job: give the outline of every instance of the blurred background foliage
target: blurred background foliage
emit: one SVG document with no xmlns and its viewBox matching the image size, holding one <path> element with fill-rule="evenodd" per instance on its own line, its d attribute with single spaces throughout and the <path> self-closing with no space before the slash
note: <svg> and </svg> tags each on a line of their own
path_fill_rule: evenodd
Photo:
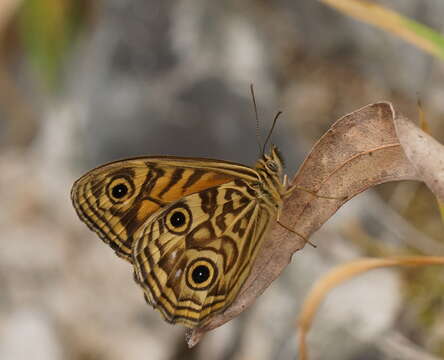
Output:
<svg viewBox="0 0 444 360">
<path fill-rule="evenodd" d="M 352 200 L 313 237 L 319 248 L 308 248 L 296 254 L 286 272 L 244 315 L 210 334 L 195 350 L 185 349 L 182 328 L 168 326 L 145 304 L 140 290 L 133 284 L 131 270 L 77 220 L 69 200 L 69 190 L 73 180 L 92 167 L 117 158 L 143 154 L 205 156 L 252 164 L 257 158 L 254 115 L 248 85 L 254 82 L 263 134 L 278 110 L 285 112 L 272 139 L 284 152 L 290 177 L 314 143 L 337 118 L 364 105 L 381 100 L 393 101 L 396 109 L 417 120 L 417 98 L 421 98 L 432 134 L 441 141 L 444 136 L 444 66 L 427 47 L 399 39 L 406 25 L 423 43 L 431 39 L 438 52 L 442 39 L 444 4 L 441 0 L 389 0 L 378 3 L 411 19 L 386 32 L 353 19 L 333 8 L 348 1 L 265 1 L 259 0 L 212 2 L 201 0 L 162 1 L 132 0 L 87 1 L 83 0 L 1 0 L 0 5 L 0 187 L 0 359 L 286 359 L 296 358 L 294 319 L 310 284 L 334 265 L 363 255 L 382 256 L 414 253 L 435 255 L 444 253 L 443 229 L 435 199 L 422 184 L 410 182 L 383 185 Z M 313 359 L 435 359 L 444 357 L 444 339 L 442 290 L 444 283 L 441 269 L 379 270 L 359 278 L 335 291 L 321 310 L 310 338 Z M 390 18 L 367 12 L 370 22 L 386 30 Z M 412 27 L 412 20 L 424 24 L 428 30 Z"/>
<path fill-rule="evenodd" d="M 22 46 L 24 53 L 37 75 L 42 77 L 40 81 L 47 86 L 51 91 L 55 91 L 61 80 L 61 72 L 64 62 L 69 55 L 79 34 L 87 25 L 87 18 L 91 13 L 92 9 L 91 6 L 87 6 L 89 2 L 85 1 L 28 0 L 23 2 L 22 7 L 18 13 L 17 23 L 17 30 L 20 38 L 18 39 Z"/>
</svg>

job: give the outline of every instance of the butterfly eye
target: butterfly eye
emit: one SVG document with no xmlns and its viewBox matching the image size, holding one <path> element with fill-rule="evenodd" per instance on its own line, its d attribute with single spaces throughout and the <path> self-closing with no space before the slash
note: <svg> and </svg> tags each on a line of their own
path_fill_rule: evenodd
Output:
<svg viewBox="0 0 444 360">
<path fill-rule="evenodd" d="M 109 197 L 113 203 L 118 203 L 122 202 L 126 200 L 132 196 L 134 192 L 134 184 L 129 178 L 120 176 L 111 180 L 107 187 L 107 193 Z"/>
<path fill-rule="evenodd" d="M 198 258 L 193 261 L 187 268 L 186 279 L 187 284 L 191 289 L 196 290 L 204 290 L 208 289 L 212 285 L 213 285 L 217 277 L 217 270 L 214 262 L 209 259 L 205 258 Z"/>
<path fill-rule="evenodd" d="M 169 231 L 175 234 L 182 234 L 188 231 L 191 225 L 191 213 L 188 208 L 181 204 L 171 209 L 167 214 L 165 219 L 166 225 Z"/>
<path fill-rule="evenodd" d="M 267 168 L 273 172 L 277 172 L 278 171 L 278 167 L 276 162 L 273 160 L 268 160 L 266 163 Z"/>
</svg>

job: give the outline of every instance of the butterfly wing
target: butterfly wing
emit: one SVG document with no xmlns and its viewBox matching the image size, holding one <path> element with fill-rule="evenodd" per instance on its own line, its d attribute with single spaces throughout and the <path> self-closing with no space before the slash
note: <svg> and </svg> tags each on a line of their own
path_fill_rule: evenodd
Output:
<svg viewBox="0 0 444 360">
<path fill-rule="evenodd" d="M 74 183 L 71 193 L 73 204 L 80 219 L 84 222 L 115 250 L 118 255 L 132 262 L 131 251 L 134 233 L 139 229 L 152 214 L 183 197 L 212 187 L 227 183 L 236 178 L 241 178 L 247 181 L 257 181 L 257 173 L 252 169 L 242 165 L 223 161 L 207 159 L 167 157 L 144 157 L 113 162 L 99 167 L 89 172 Z"/>
<path fill-rule="evenodd" d="M 153 214 L 136 234 L 133 249 L 133 260 L 136 280 L 143 288 L 146 300 L 156 309 L 161 312 L 166 321 L 173 323 L 181 323 L 189 327 L 201 326 L 209 316 L 222 311 L 233 301 L 250 272 L 252 265 L 265 233 L 275 214 L 261 205 L 251 184 L 240 179 L 239 179 L 186 196 Z"/>
</svg>

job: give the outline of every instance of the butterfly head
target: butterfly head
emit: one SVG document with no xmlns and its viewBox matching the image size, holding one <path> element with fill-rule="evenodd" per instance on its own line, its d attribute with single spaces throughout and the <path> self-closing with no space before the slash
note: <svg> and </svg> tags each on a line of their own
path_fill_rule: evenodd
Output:
<svg viewBox="0 0 444 360">
<path fill-rule="evenodd" d="M 282 176 L 284 168 L 284 161 L 282 156 L 278 148 L 274 145 L 272 145 L 271 150 L 269 154 L 264 154 L 257 164 L 257 168 L 261 167 L 264 170 L 270 175 L 276 176 L 280 178 Z"/>
</svg>

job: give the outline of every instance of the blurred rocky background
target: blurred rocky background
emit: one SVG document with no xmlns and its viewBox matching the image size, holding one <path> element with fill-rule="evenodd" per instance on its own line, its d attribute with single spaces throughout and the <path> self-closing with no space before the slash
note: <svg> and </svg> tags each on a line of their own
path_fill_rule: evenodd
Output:
<svg viewBox="0 0 444 360">
<path fill-rule="evenodd" d="M 397 254 L 444 254 L 443 228 L 434 198 L 423 185 L 411 182 L 383 185 L 350 201 L 312 239 L 318 249 L 308 247 L 297 253 L 283 275 L 241 317 L 212 332 L 193 350 L 186 349 L 182 327 L 165 324 L 144 302 L 141 290 L 133 282 L 131 269 L 79 221 L 72 208 L 69 195 L 72 182 L 89 169 L 107 161 L 141 154 L 210 157 L 251 164 L 257 159 L 256 123 L 248 84 L 254 83 L 263 139 L 278 109 L 284 112 L 272 137 L 286 157 L 288 175 L 292 176 L 314 142 L 339 117 L 371 102 L 391 100 L 397 110 L 416 120 L 418 97 L 422 100 L 434 137 L 444 139 L 444 63 L 388 34 L 349 18 L 316 1 L 289 1 L 119 0 L 97 1 L 75 0 L 0 0 L 0 360 L 235 359 L 295 359 L 297 355 L 295 324 L 300 305 L 314 281 L 335 265 L 360 256 L 383 256 Z M 436 267 L 420 270 L 377 270 L 345 284 L 333 292 L 318 315 L 309 339 L 313 359 L 347 360 L 412 359 L 438 359 L 444 355 L 443 271 Z M 384 5 L 440 31 L 444 28 L 444 1 L 386 0 Z"/>
</svg>

